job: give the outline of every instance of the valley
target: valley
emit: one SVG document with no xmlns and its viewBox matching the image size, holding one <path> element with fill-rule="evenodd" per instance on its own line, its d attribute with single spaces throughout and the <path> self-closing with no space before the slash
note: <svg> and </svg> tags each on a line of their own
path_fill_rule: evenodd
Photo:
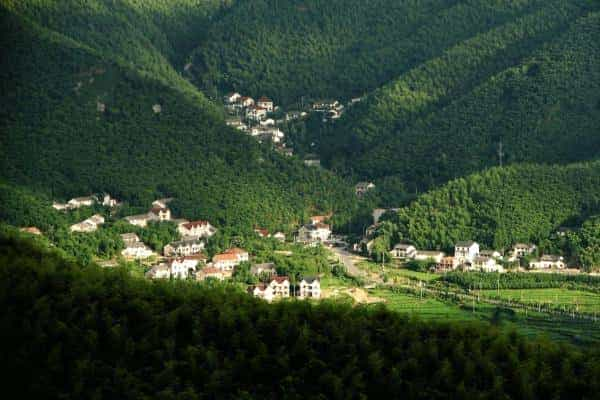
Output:
<svg viewBox="0 0 600 400">
<path fill-rule="evenodd" d="M 88 0 L 0 0 L 0 257 L 1 355 L 11 362 L 7 389 L 21 387 L 26 398 L 302 399 L 591 398 L 600 390 L 600 139 L 600 5 L 599 1 L 483 0 Z"/>
</svg>

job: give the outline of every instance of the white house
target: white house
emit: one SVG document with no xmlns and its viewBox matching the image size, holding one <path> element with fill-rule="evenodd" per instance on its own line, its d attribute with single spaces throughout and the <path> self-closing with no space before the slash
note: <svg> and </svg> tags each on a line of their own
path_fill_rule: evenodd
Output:
<svg viewBox="0 0 600 400">
<path fill-rule="evenodd" d="M 201 238 L 202 237 L 210 237 L 216 233 L 216 228 L 211 225 L 208 221 L 200 220 L 181 224 L 178 226 L 178 230 L 181 235 L 184 236 Z"/>
<path fill-rule="evenodd" d="M 306 277 L 301 280 L 299 287 L 299 298 L 303 299 L 312 298 L 319 299 L 321 294 L 320 280 L 316 277 Z"/>
<path fill-rule="evenodd" d="M 221 281 L 225 280 L 227 278 L 231 277 L 231 272 L 221 270 L 212 266 L 207 266 L 202 269 L 196 273 L 196 280 L 201 281 L 208 279 L 215 279 Z"/>
<path fill-rule="evenodd" d="M 264 120 L 259 122 L 259 125 L 264 127 L 273 126 L 275 125 L 275 120 L 271 118 L 268 118 Z"/>
<path fill-rule="evenodd" d="M 273 112 L 274 106 L 274 104 L 272 100 L 264 96 L 260 98 L 259 98 L 257 102 L 257 106 L 261 107 L 265 109 L 269 112 Z"/>
<path fill-rule="evenodd" d="M 167 205 L 174 200 L 172 199 L 174 198 L 163 198 L 153 201 L 152 206 L 152 207 L 163 208 L 167 208 Z"/>
<path fill-rule="evenodd" d="M 68 205 L 65 203 L 63 203 L 53 202 L 52 206 L 55 210 L 62 211 L 63 211 L 68 209 Z"/>
<path fill-rule="evenodd" d="M 529 267 L 532 269 L 564 269 L 565 267 L 564 259 L 562 256 L 554 255 L 544 255 L 538 260 L 534 260 L 530 262 Z"/>
<path fill-rule="evenodd" d="M 250 120 L 257 121 L 259 121 L 267 117 L 267 111 L 265 108 L 257 106 L 251 106 L 247 108 L 246 113 L 246 118 Z"/>
<path fill-rule="evenodd" d="M 243 107 L 250 107 L 254 105 L 255 103 L 254 99 L 250 97 L 244 96 L 239 99 L 239 104 Z"/>
<path fill-rule="evenodd" d="M 285 298 L 290 297 L 290 284 L 289 280 L 287 276 L 281 276 L 277 277 L 273 277 L 268 285 L 273 289 L 273 296 L 278 297 Z"/>
<path fill-rule="evenodd" d="M 418 261 L 432 261 L 438 264 L 440 263 L 445 256 L 445 253 L 440 251 L 422 251 L 420 250 L 415 253 L 414 259 Z"/>
<path fill-rule="evenodd" d="M 164 256 L 187 256 L 196 254 L 201 253 L 205 246 L 204 242 L 196 238 L 184 238 L 184 239 L 167 244 L 163 249 Z"/>
<path fill-rule="evenodd" d="M 411 259 L 415 258 L 417 253 L 417 249 L 413 245 L 407 244 L 396 244 L 390 253 L 393 258 L 406 259 Z"/>
<path fill-rule="evenodd" d="M 74 224 L 70 226 L 70 232 L 88 233 L 96 231 L 98 227 L 96 224 L 91 222 L 87 220 Z"/>
<path fill-rule="evenodd" d="M 245 250 L 237 247 L 233 247 L 225 251 L 226 254 L 232 254 L 236 256 L 238 258 L 239 262 L 245 262 L 249 261 L 249 253 Z"/>
<path fill-rule="evenodd" d="M 143 214 L 128 216 L 124 218 L 126 221 L 132 225 L 142 227 L 146 227 L 149 221 L 155 221 L 155 217 L 149 213 L 145 213 L 147 214 Z"/>
<path fill-rule="evenodd" d="M 224 98 L 225 103 L 230 104 L 232 104 L 238 102 L 241 98 L 242 97 L 239 93 L 235 92 L 230 92 L 232 93 L 228 93 Z"/>
<path fill-rule="evenodd" d="M 165 207 L 155 206 L 149 212 L 154 215 L 158 221 L 167 221 L 171 220 L 171 210 Z"/>
<path fill-rule="evenodd" d="M 286 237 L 284 233 L 279 231 L 272 235 L 273 238 L 281 242 L 285 242 L 286 238 Z"/>
<path fill-rule="evenodd" d="M 459 265 L 466 263 L 472 263 L 475 257 L 479 255 L 479 244 L 473 241 L 460 241 L 455 244 L 454 256 L 456 261 Z"/>
<path fill-rule="evenodd" d="M 479 255 L 479 256 L 497 259 L 501 259 L 503 258 L 501 252 L 496 250 L 480 250 Z"/>
<path fill-rule="evenodd" d="M 276 271 L 275 264 L 273 263 L 263 263 L 261 264 L 256 264 L 251 267 L 251 273 L 255 275 L 267 274 L 270 275 L 276 275 Z"/>
<path fill-rule="evenodd" d="M 182 257 L 173 259 L 170 263 L 170 272 L 172 277 L 180 279 L 185 279 L 189 277 L 194 275 L 197 269 L 198 263 L 199 265 L 199 260 L 195 258 Z"/>
<path fill-rule="evenodd" d="M 139 241 L 135 242 L 125 242 L 125 248 L 120 253 L 125 257 L 137 259 L 145 259 L 150 257 L 154 255 L 154 252 L 147 246 L 143 243 Z"/>
<path fill-rule="evenodd" d="M 166 279 L 170 278 L 170 269 L 168 265 L 163 263 L 155 266 L 150 269 L 145 275 L 147 278 L 152 279 Z"/>
<path fill-rule="evenodd" d="M 104 217 L 98 214 L 95 214 L 89 218 L 77 224 L 71 225 L 70 230 L 72 232 L 79 232 L 88 233 L 97 230 L 98 226 L 102 225 L 105 221 Z"/>
<path fill-rule="evenodd" d="M 457 266 L 457 264 L 454 257 L 452 256 L 447 256 L 442 258 L 442 259 L 438 264 L 436 268 L 437 272 L 445 272 L 454 270 Z"/>
<path fill-rule="evenodd" d="M 503 266 L 497 263 L 496 259 L 491 257 L 481 256 L 477 256 L 473 258 L 472 263 L 469 270 L 473 271 L 490 272 L 504 272 Z"/>
<path fill-rule="evenodd" d="M 260 298 L 268 302 L 271 302 L 274 298 L 274 291 L 272 286 L 263 284 L 259 284 L 261 285 L 256 285 L 248 288 L 248 292 L 254 296 L 258 298 Z"/>
<path fill-rule="evenodd" d="M 103 206 L 112 208 L 118 206 L 119 204 L 117 200 L 118 199 L 112 198 L 110 194 L 105 193 L 102 197 L 102 203 L 101 203 Z"/>
<path fill-rule="evenodd" d="M 67 204 L 67 207 L 71 209 L 75 209 L 86 206 L 93 206 L 96 202 L 96 198 L 93 196 L 88 196 L 84 197 L 79 197 L 71 199 Z"/>
<path fill-rule="evenodd" d="M 534 244 L 520 243 L 516 243 L 513 247 L 512 257 L 515 258 L 522 258 L 533 253 L 537 250 L 537 248 Z"/>
<path fill-rule="evenodd" d="M 332 233 L 329 225 L 322 223 L 317 223 L 303 226 L 298 230 L 298 234 L 297 241 L 304 243 L 310 243 L 323 242 L 329 239 Z"/>
<path fill-rule="evenodd" d="M 237 255 L 233 253 L 229 253 L 225 252 L 226 253 L 217 254 L 212 258 L 213 266 L 216 268 L 223 271 L 232 271 L 236 266 L 240 264 L 241 261 Z"/>
</svg>

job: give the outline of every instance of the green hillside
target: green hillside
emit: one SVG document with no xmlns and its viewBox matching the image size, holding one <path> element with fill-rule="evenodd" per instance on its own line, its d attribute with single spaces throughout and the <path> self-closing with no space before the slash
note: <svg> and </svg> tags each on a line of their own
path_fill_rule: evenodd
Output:
<svg viewBox="0 0 600 400">
<path fill-rule="evenodd" d="M 514 333 L 502 334 L 495 326 L 462 322 L 458 324 L 425 323 L 382 308 L 352 307 L 346 304 L 285 301 L 270 305 L 252 298 L 233 286 L 203 286 L 181 282 L 151 282 L 136 280 L 119 270 L 101 270 L 92 266 L 84 268 L 66 261 L 56 253 L 42 250 L 34 243 L 19 241 L 3 234 L 0 238 L 0 304 L 2 309 L 0 353 L 10 366 L 4 374 L 4 391 L 18 392 L 26 398 L 214 399 L 288 399 L 401 398 L 405 399 L 592 398 L 599 389 L 598 351 L 582 352 L 572 347 L 543 340 L 530 341 Z"/>
<path fill-rule="evenodd" d="M 154 69 L 158 64 L 148 63 L 150 70 L 144 71 L 115 53 L 79 41 L 76 33 L 69 37 L 44 27 L 21 15 L 2 7 L 0 44 L 4 50 L 0 65 L 1 98 L 0 119 L 0 177 L 11 183 L 29 187 L 50 197 L 63 198 L 106 190 L 133 205 L 147 207 L 155 196 L 167 195 L 179 198 L 178 211 L 188 218 L 211 218 L 215 223 L 249 228 L 257 223 L 273 227 L 297 222 L 314 210 L 336 210 L 342 219 L 354 210 L 353 198 L 345 184 L 328 173 L 306 168 L 298 161 L 285 159 L 248 137 L 225 127 L 220 109 L 203 98 L 202 94 L 171 70 L 165 69 L 176 78 L 171 82 Z M 92 33 L 98 33 L 93 26 L 86 25 L 92 32 L 90 37 L 82 34 L 82 39 L 95 44 Z M 153 105 L 161 105 L 160 113 L 153 111 Z M 114 11 L 115 21 L 120 14 Z"/>
<path fill-rule="evenodd" d="M 326 137 L 321 147 L 334 169 L 354 172 L 357 176 L 373 178 L 394 175 L 401 178 L 411 190 L 425 188 L 499 163 L 498 151 L 501 144 L 504 163 L 518 162 L 565 163 L 597 157 L 600 149 L 600 28 L 600 13 L 581 14 L 586 9 L 573 2 L 552 5 L 548 1 L 548 9 L 527 16 L 453 47 L 440 57 L 426 62 L 375 92 L 362 104 L 351 111 Z"/>
<path fill-rule="evenodd" d="M 302 98 L 333 97 L 347 98 L 365 94 L 421 63 L 440 54 L 448 47 L 525 15 L 544 9 L 558 1 L 525 0 L 521 1 L 441 0 L 372 1 L 348 0 L 325 1 L 321 0 L 295 1 L 257 0 L 239 2 L 221 18 L 211 25 L 209 32 L 210 39 L 202 44 L 193 54 L 194 74 L 202 88 L 223 90 L 236 89 L 255 96 L 266 94 L 285 104 L 297 101 Z"/>
<path fill-rule="evenodd" d="M 393 227 L 386 230 L 392 242 L 408 240 L 423 248 L 451 250 L 456 242 L 462 240 L 476 240 L 486 248 L 507 248 L 517 242 L 532 242 L 540 244 L 543 250 L 551 250 L 553 245 L 549 240 L 560 226 L 579 226 L 587 217 L 600 213 L 600 162 L 563 166 L 517 165 L 493 169 L 453 181 L 420 197 L 407 207 L 401 209 L 391 220 Z M 592 232 L 599 232 L 591 220 L 586 224 L 587 230 L 578 245 L 586 247 Z M 597 246 L 596 239 L 588 245 Z"/>
</svg>

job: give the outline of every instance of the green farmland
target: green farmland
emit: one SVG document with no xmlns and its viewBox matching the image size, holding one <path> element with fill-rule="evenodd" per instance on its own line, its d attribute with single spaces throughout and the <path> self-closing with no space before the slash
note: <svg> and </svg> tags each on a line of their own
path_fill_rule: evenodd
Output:
<svg viewBox="0 0 600 400">
<path fill-rule="evenodd" d="M 597 322 L 564 317 L 552 316 L 548 314 L 533 312 L 526 312 L 516 309 L 501 309 L 489 304 L 481 303 L 456 303 L 435 298 L 410 294 L 384 289 L 374 289 L 369 291 L 370 295 L 384 299 L 386 306 L 392 310 L 413 315 L 421 319 L 441 322 L 460 321 L 484 321 L 508 330 L 514 330 L 529 337 L 544 336 L 554 340 L 563 341 L 581 345 L 587 345 L 600 343 L 600 318 Z M 587 296 L 587 292 L 579 292 Z"/>
<path fill-rule="evenodd" d="M 499 298 L 530 304 L 548 304 L 560 307 L 565 307 L 570 310 L 574 307 L 580 312 L 593 313 L 600 313 L 600 294 L 583 291 L 564 289 L 508 289 L 504 290 L 500 290 L 499 293 L 495 290 L 486 290 L 482 291 L 483 296 Z"/>
</svg>

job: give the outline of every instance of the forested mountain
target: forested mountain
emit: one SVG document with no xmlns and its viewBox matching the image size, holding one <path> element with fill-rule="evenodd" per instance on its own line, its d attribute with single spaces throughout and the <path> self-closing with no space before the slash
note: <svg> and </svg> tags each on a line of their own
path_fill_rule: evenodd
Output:
<svg viewBox="0 0 600 400">
<path fill-rule="evenodd" d="M 257 223 L 273 227 L 299 222 L 310 212 L 336 210 L 340 217 L 350 214 L 355 206 L 347 184 L 321 170 L 307 169 L 300 162 L 285 159 L 248 137 L 226 127 L 219 107 L 207 101 L 204 96 L 172 68 L 157 43 L 163 43 L 167 55 L 171 42 L 154 38 L 153 24 L 144 30 L 147 15 L 140 11 L 162 6 L 164 2 L 97 2 L 83 4 L 71 2 L 69 8 L 57 2 L 13 2 L 2 0 L 0 41 L 3 51 L 0 67 L 2 106 L 0 110 L 0 177 L 14 184 L 27 186 L 54 198 L 63 198 L 107 190 L 133 205 L 148 206 L 155 196 L 174 196 L 179 200 L 178 211 L 188 218 L 210 218 L 216 223 L 250 227 Z M 135 24 L 125 23 L 132 16 L 112 7 L 113 3 L 123 7 L 127 4 L 137 5 L 142 19 Z M 101 13 L 97 20 L 94 12 Z"/>
<path fill-rule="evenodd" d="M 444 181 L 499 163 L 498 150 L 502 150 L 504 162 L 521 162 L 564 163 L 597 157 L 600 149 L 600 31 L 600 13 L 590 13 L 580 16 L 582 11 L 574 1 L 531 15 L 453 47 L 441 57 L 427 62 L 377 91 L 366 101 L 348 114 L 346 119 L 336 126 L 322 147 L 336 169 L 352 171 L 365 178 L 398 175 L 413 188 L 427 188 Z M 531 45 L 536 42 L 539 49 L 532 51 Z"/>
<path fill-rule="evenodd" d="M 548 241 L 560 226 L 580 226 L 586 218 L 600 213 L 600 162 L 576 164 L 566 166 L 520 165 L 492 169 L 450 182 L 444 186 L 423 195 L 407 207 L 403 208 L 390 220 L 393 225 L 380 233 L 393 241 L 410 241 L 422 248 L 434 248 L 449 250 L 460 240 L 476 240 L 486 248 L 507 248 L 517 242 L 531 242 L 548 245 Z M 593 229 L 590 221 L 588 228 Z"/>
<path fill-rule="evenodd" d="M 380 308 L 354 307 L 339 303 L 281 302 L 271 305 L 239 292 L 232 286 L 201 287 L 196 284 L 136 280 L 119 270 L 101 270 L 91 266 L 84 268 L 66 261 L 56 253 L 40 249 L 34 243 L 18 241 L 3 234 L 0 238 L 0 304 L 2 309 L 0 355 L 11 366 L 3 373 L 4 391 L 19 392 L 25 398 L 91 398 L 240 399 L 405 398 L 409 399 L 592 398 L 600 389 L 598 350 L 591 349 L 585 353 L 568 346 L 541 340 L 531 341 L 514 334 L 504 334 L 491 325 L 426 323 Z"/>
<path fill-rule="evenodd" d="M 308 133 L 330 169 L 359 179 L 382 179 L 390 175 L 404 183 L 405 190 L 414 193 L 499 163 L 498 151 L 502 149 L 504 163 L 521 162 L 553 162 L 566 163 L 594 158 L 600 149 L 598 129 L 600 122 L 600 44 L 599 3 L 595 1 L 490 1 L 472 0 L 448 1 L 288 1 L 261 0 L 239 2 L 213 23 L 208 34 L 211 38 L 194 51 L 192 59 L 195 84 L 211 92 L 235 89 L 251 95 L 266 94 L 285 104 L 322 97 L 346 99 L 367 94 L 362 102 L 348 110 L 339 122 L 317 129 L 311 125 Z"/>
</svg>

